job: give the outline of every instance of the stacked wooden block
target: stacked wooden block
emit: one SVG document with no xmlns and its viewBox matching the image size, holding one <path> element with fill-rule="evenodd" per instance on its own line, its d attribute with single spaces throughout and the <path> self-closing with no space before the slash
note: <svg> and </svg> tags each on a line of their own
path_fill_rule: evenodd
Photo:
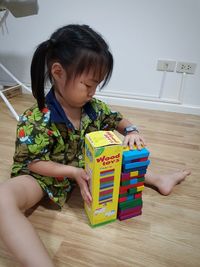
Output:
<svg viewBox="0 0 200 267">
<path fill-rule="evenodd" d="M 145 147 L 140 150 L 137 149 L 125 151 L 124 150 L 122 160 L 122 171 L 121 175 L 119 195 L 118 208 L 118 219 L 123 220 L 140 215 L 141 215 L 142 211 L 142 192 L 144 188 L 144 177 L 146 173 L 148 166 L 150 162 L 148 159 L 149 155 L 149 152 Z"/>
</svg>

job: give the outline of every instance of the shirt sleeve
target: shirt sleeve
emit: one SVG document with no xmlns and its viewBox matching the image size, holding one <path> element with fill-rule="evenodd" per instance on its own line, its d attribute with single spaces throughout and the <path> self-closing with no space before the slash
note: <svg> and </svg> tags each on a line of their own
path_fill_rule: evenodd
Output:
<svg viewBox="0 0 200 267">
<path fill-rule="evenodd" d="M 25 113 L 21 117 L 20 115 L 20 120 L 17 126 L 16 139 L 15 148 L 14 161 L 22 164 L 25 166 L 32 161 L 37 160 L 50 160 L 50 150 L 52 131 L 48 129 L 47 125 L 49 113 L 49 111 L 40 112 L 38 108 L 30 110 Z"/>
<path fill-rule="evenodd" d="M 112 131 L 117 129 L 119 122 L 123 119 L 123 115 L 120 112 L 111 110 L 111 109 L 107 104 L 102 101 L 96 99 L 96 104 L 98 108 L 100 124 L 100 128 L 101 130 L 105 130 Z"/>
</svg>

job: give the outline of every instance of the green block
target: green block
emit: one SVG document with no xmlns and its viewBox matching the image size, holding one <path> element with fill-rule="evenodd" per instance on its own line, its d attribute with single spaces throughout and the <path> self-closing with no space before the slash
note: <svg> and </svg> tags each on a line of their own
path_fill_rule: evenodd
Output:
<svg viewBox="0 0 200 267">
<path fill-rule="evenodd" d="M 137 189 L 137 187 L 133 188 L 129 188 L 128 190 L 128 194 L 133 194 L 138 192 Z"/>
<path fill-rule="evenodd" d="M 119 194 L 119 197 L 125 197 L 131 195 L 135 194 L 133 193 L 139 193 L 137 191 L 137 187 L 128 189 L 126 190 L 129 192 L 125 193 Z"/>
<path fill-rule="evenodd" d="M 119 208 L 122 210 L 126 210 L 124 209 L 131 208 L 137 206 L 141 206 L 142 204 L 143 203 L 141 198 L 137 199 L 130 200 L 123 202 L 119 203 Z"/>
<path fill-rule="evenodd" d="M 121 182 L 121 186 L 125 186 L 130 184 L 130 180 L 125 181 Z"/>
<path fill-rule="evenodd" d="M 128 193 L 122 193 L 124 194 L 119 194 L 119 198 L 128 196 Z"/>
<path fill-rule="evenodd" d="M 143 177 L 139 178 L 138 177 L 138 182 L 144 182 L 145 180 L 145 178 Z"/>
<path fill-rule="evenodd" d="M 130 182 L 131 178 L 130 180 L 126 180 L 121 182 L 120 185 L 122 186 L 126 186 L 132 184 Z M 144 177 L 140 177 L 142 178 L 135 178 L 137 179 L 137 183 L 142 182 L 144 182 Z"/>
</svg>

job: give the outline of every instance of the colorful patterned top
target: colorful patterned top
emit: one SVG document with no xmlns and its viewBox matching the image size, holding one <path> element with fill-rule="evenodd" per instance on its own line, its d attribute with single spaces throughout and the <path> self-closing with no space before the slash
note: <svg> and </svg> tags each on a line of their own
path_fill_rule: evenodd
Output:
<svg viewBox="0 0 200 267">
<path fill-rule="evenodd" d="M 75 129 L 71 122 L 67 118 L 61 106 L 55 97 L 53 89 L 51 89 L 46 98 L 46 106 L 41 112 L 36 104 L 31 108 L 25 111 L 21 117 L 17 127 L 17 133 L 14 160 L 11 175 L 12 177 L 24 174 L 29 174 L 36 178 L 39 184 L 48 195 L 50 199 L 56 203 L 61 207 L 66 200 L 67 194 L 71 189 L 73 185 L 72 181 L 65 177 L 48 177 L 37 174 L 30 171 L 27 166 L 32 161 L 37 160 L 52 161 L 77 167 L 84 168 L 84 140 L 85 134 L 91 132 L 99 130 L 112 130 L 116 129 L 119 122 L 122 118 L 122 115 L 118 112 L 114 112 L 103 102 L 94 98 L 82 108 L 82 113 L 80 130 Z"/>
</svg>

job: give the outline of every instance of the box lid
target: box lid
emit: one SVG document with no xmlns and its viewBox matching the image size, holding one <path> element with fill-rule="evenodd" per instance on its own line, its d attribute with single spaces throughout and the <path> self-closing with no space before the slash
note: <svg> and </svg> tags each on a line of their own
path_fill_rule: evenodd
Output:
<svg viewBox="0 0 200 267">
<path fill-rule="evenodd" d="M 122 143 L 122 141 L 111 131 L 97 131 L 93 132 L 86 134 L 86 138 L 88 138 L 88 139 L 93 146 L 94 147 L 99 147 L 111 145 L 121 145 Z"/>
</svg>

